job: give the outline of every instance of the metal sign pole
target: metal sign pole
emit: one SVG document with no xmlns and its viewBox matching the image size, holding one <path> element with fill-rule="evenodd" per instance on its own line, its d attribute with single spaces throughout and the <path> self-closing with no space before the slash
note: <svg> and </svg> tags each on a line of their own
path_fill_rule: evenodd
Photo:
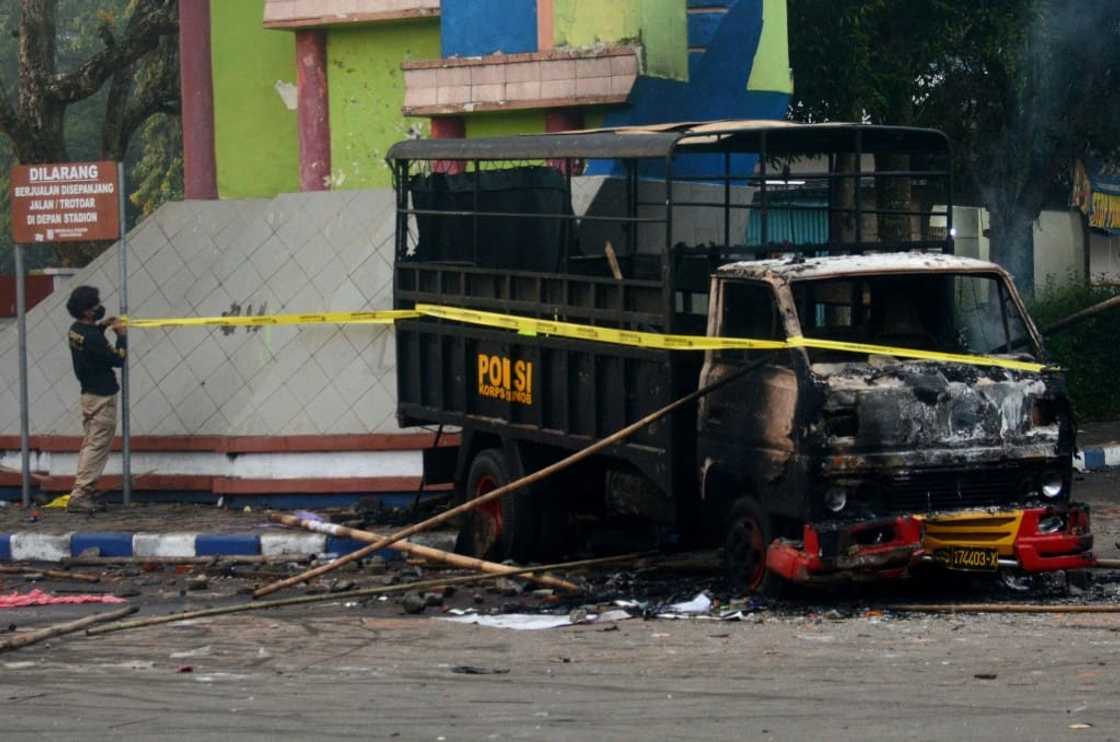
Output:
<svg viewBox="0 0 1120 742">
<path fill-rule="evenodd" d="M 131 348 L 128 349 L 123 360 L 121 376 L 121 421 L 122 443 L 122 492 L 124 505 L 128 507 L 131 503 L 132 486 L 131 477 L 131 465 L 129 371 Z M 128 300 L 127 285 L 128 281 L 125 186 L 125 170 L 123 161 L 116 164 L 118 169 L 117 187 L 118 191 L 120 240 L 119 244 L 120 268 L 120 315 L 127 317 L 128 311 Z"/>
<path fill-rule="evenodd" d="M 21 474 L 22 504 L 25 509 L 31 506 L 30 488 L 31 484 L 30 467 L 28 376 L 25 275 L 23 259 L 23 246 L 15 243 L 14 248 L 18 335 L 19 389 L 21 458 Z"/>
</svg>

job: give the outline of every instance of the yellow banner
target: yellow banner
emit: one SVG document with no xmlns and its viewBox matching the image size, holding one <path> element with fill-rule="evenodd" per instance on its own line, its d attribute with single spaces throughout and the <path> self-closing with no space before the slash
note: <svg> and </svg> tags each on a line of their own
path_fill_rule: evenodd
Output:
<svg viewBox="0 0 1120 742">
<path fill-rule="evenodd" d="M 412 310 L 395 310 L 252 316 L 126 319 L 128 327 L 157 328 L 214 326 L 242 327 L 253 326 L 336 324 L 391 324 L 400 319 L 411 319 L 423 316 L 509 330 L 528 336 L 544 335 L 635 347 L 681 351 L 700 351 L 730 349 L 751 350 L 776 350 L 792 348 L 814 348 L 845 352 L 1003 368 L 1038 373 L 1047 368 L 1044 364 L 986 356 L 947 353 L 878 345 L 795 337 L 785 341 L 737 338 L 678 335 L 625 330 L 443 306 L 419 304 Z"/>
</svg>

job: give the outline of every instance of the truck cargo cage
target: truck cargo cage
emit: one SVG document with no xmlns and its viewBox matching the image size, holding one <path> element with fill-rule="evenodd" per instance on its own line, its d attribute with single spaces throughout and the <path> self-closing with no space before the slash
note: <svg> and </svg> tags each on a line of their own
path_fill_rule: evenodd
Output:
<svg viewBox="0 0 1120 742">
<path fill-rule="evenodd" d="M 396 293 L 398 307 L 431 302 L 631 329 L 672 332 L 702 332 L 710 272 L 726 262 L 760 257 L 921 250 L 953 253 L 952 181 L 949 143 L 941 132 L 925 129 L 845 124 L 805 124 L 771 121 L 731 121 L 700 124 L 678 124 L 485 139 L 410 140 L 393 145 L 388 154 L 397 192 Z"/>
</svg>

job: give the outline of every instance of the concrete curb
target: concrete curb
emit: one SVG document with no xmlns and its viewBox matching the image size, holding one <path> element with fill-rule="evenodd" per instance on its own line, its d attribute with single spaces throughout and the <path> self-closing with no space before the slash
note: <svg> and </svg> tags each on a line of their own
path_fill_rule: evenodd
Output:
<svg viewBox="0 0 1120 742">
<path fill-rule="evenodd" d="M 1086 447 L 1077 451 L 1074 456 L 1073 461 L 1074 469 L 1080 472 L 1105 470 L 1120 467 L 1120 443 L 1109 443 L 1098 446 Z"/>
<path fill-rule="evenodd" d="M 73 532 L 65 534 L 47 534 L 32 532 L 0 533 L 0 561 L 32 561 L 59 562 L 66 558 L 79 556 L 87 549 L 96 548 L 103 557 L 173 557 L 261 555 L 266 556 L 290 555 L 297 558 L 309 555 L 335 556 L 349 553 L 365 546 L 364 542 L 319 534 L 277 531 L 270 533 L 138 533 L 116 532 Z M 387 560 L 401 559 L 401 553 L 390 549 L 382 549 L 377 554 Z"/>
</svg>

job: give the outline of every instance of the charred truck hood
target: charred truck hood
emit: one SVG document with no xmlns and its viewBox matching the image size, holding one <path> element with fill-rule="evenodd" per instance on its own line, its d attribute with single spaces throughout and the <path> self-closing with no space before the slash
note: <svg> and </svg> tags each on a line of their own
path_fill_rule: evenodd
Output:
<svg viewBox="0 0 1120 742">
<path fill-rule="evenodd" d="M 969 461 L 979 447 L 1002 458 L 1059 456 L 1071 450 L 1064 380 L 1058 374 L 1032 374 L 997 368 L 912 362 L 878 366 L 867 364 L 815 364 L 812 369 L 822 405 L 816 441 L 820 447 L 837 453 L 898 455 L 912 453 L 914 463 L 940 464 Z"/>
</svg>

